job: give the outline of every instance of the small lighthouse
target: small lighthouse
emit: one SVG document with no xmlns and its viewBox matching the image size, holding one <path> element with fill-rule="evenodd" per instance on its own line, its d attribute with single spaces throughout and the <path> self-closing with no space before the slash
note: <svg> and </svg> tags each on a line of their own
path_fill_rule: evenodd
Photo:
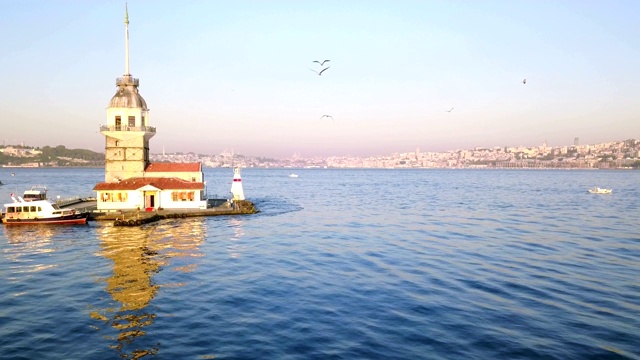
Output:
<svg viewBox="0 0 640 360">
<path fill-rule="evenodd" d="M 238 201 L 239 200 L 245 200 L 245 198 L 243 190 L 242 181 L 239 167 L 235 168 L 234 169 L 234 173 L 233 180 L 231 188 L 231 193 L 233 194 L 234 200 Z"/>
</svg>

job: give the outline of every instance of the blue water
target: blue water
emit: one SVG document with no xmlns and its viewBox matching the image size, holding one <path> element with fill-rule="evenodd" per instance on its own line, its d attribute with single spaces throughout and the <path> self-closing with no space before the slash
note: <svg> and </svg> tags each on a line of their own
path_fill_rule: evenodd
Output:
<svg viewBox="0 0 640 360">
<path fill-rule="evenodd" d="M 640 171 L 490 170 L 398 170 L 244 169 L 243 180 L 245 194 L 262 211 L 255 215 L 162 220 L 139 228 L 114 227 L 108 222 L 93 222 L 83 227 L 0 227 L 0 359 L 552 359 L 640 359 Z M 0 169 L 0 200 L 37 183 L 47 185 L 51 196 L 87 195 L 104 174 L 102 169 Z M 206 169 L 207 191 L 225 196 L 231 187 L 231 169 Z M 611 195 L 587 194 L 588 187 L 614 188 Z M 293 171 L 299 178 L 287 177 Z"/>
</svg>

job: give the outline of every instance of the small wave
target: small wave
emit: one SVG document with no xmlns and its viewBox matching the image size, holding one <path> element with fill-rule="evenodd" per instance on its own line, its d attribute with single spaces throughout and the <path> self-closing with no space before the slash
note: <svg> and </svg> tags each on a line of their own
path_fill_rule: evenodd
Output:
<svg viewBox="0 0 640 360">
<path fill-rule="evenodd" d="M 283 198 L 274 198 L 271 197 L 267 198 L 258 198 L 252 201 L 259 211 L 259 216 L 275 216 L 289 213 L 294 212 L 301 211 L 303 207 L 295 203 L 290 200 Z"/>
</svg>

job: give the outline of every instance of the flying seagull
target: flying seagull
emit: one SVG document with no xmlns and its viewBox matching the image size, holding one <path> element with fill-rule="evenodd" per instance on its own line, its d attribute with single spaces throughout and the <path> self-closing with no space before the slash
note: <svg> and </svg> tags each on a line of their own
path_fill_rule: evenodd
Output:
<svg viewBox="0 0 640 360">
<path fill-rule="evenodd" d="M 454 107 L 453 107 L 449 110 L 445 112 L 449 112 L 449 113 L 453 111 Z"/>
<path fill-rule="evenodd" d="M 322 115 L 320 119 L 325 118 L 323 117 L 331 118 L 333 122 L 334 120 L 334 118 L 330 115 Z"/>
<path fill-rule="evenodd" d="M 523 79 L 522 83 L 525 84 L 526 84 L 526 80 L 527 82 L 526 78 L 524 79 Z"/>
<path fill-rule="evenodd" d="M 318 61 L 312 61 L 319 64 L 321 65 L 319 66 L 324 66 L 322 65 L 326 62 L 328 62 L 331 60 L 323 60 L 322 62 Z"/>
<path fill-rule="evenodd" d="M 322 73 L 326 70 L 330 68 L 330 66 L 328 67 L 323 69 L 319 72 L 315 71 L 317 70 L 309 69 L 312 71 L 318 74 L 319 76 L 323 74 Z"/>
</svg>

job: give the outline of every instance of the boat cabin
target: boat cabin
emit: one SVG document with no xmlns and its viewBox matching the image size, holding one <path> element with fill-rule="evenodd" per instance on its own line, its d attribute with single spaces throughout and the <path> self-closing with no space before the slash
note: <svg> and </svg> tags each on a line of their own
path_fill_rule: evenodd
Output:
<svg viewBox="0 0 640 360">
<path fill-rule="evenodd" d="M 32 201 L 45 200 L 47 199 L 47 194 L 46 196 L 47 191 L 46 187 L 40 186 L 35 186 L 30 189 L 31 190 L 26 190 L 23 195 L 22 199 L 28 202 Z"/>
<path fill-rule="evenodd" d="M 46 201 L 39 201 L 37 204 L 33 203 L 32 204 L 19 202 L 11 204 L 5 204 L 5 210 L 4 217 L 9 220 L 16 219 L 26 220 L 29 219 L 37 219 L 61 217 L 74 214 L 77 212 L 73 209 L 61 209 L 58 205 L 50 203 Z"/>
</svg>

